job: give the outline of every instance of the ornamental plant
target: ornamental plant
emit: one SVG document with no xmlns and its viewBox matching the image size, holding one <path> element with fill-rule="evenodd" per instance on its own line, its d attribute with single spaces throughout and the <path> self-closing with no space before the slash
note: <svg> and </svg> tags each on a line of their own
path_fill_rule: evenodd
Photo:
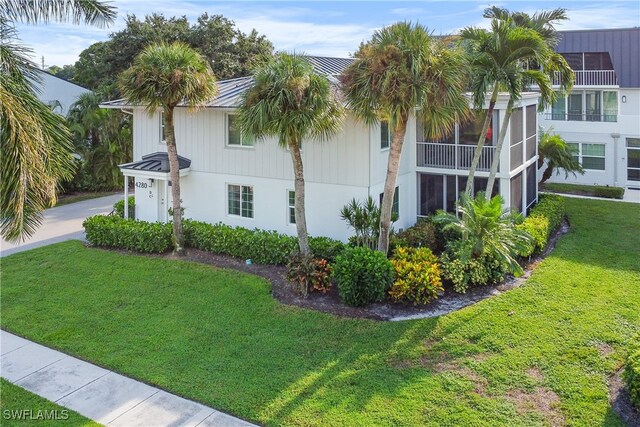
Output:
<svg viewBox="0 0 640 427">
<path fill-rule="evenodd" d="M 438 292 L 443 292 L 440 270 L 437 257 L 427 248 L 412 248 L 398 247 L 395 251 L 391 262 L 393 266 L 395 274 L 395 280 L 389 291 L 389 295 L 391 299 L 397 302 L 411 302 L 415 304 L 425 304 L 437 298 Z"/>
<path fill-rule="evenodd" d="M 393 268 L 390 262 L 383 253 L 364 247 L 353 247 L 344 249 L 342 254 L 337 257 L 334 266 L 334 278 L 337 284 L 341 300 L 347 304 L 355 306 L 364 306 L 383 299 L 394 278 Z"/>
<path fill-rule="evenodd" d="M 333 269 L 331 265 L 324 259 L 317 259 L 308 253 L 302 253 L 298 251 L 292 253 L 287 266 L 287 278 L 292 285 L 297 293 L 305 299 L 310 291 L 317 291 L 323 293 L 329 292 L 331 285 L 331 276 Z"/>
</svg>

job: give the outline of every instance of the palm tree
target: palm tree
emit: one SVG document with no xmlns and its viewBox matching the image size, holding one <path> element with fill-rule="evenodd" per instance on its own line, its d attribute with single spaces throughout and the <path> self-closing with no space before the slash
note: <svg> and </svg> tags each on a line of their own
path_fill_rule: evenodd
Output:
<svg viewBox="0 0 640 427">
<path fill-rule="evenodd" d="M 121 74 L 119 82 L 122 93 L 132 104 L 145 105 L 148 113 L 152 114 L 161 108 L 165 116 L 166 143 L 169 162 L 172 193 L 173 228 L 174 250 L 177 254 L 182 254 L 184 247 L 184 238 L 182 229 L 179 169 L 174 123 L 174 110 L 180 104 L 193 109 L 203 105 L 207 101 L 217 95 L 217 87 L 215 78 L 206 60 L 197 52 L 182 42 L 176 42 L 172 44 L 160 43 L 149 45 L 136 57 L 132 66 Z"/>
<path fill-rule="evenodd" d="M 555 169 L 558 175 L 560 169 L 564 170 L 566 179 L 570 173 L 576 176 L 576 173 L 584 174 L 584 170 L 578 161 L 574 156 L 566 142 L 561 136 L 545 132 L 541 134 L 538 150 L 539 155 L 537 168 L 542 168 L 546 159 L 547 166 L 543 173 L 542 178 L 539 184 L 544 184 L 552 175 Z"/>
<path fill-rule="evenodd" d="M 243 94 L 239 114 L 239 119 L 242 129 L 250 135 L 258 139 L 276 137 L 280 146 L 289 150 L 293 165 L 295 181 L 295 219 L 300 251 L 303 255 L 309 253 L 305 208 L 305 185 L 301 152 L 301 145 L 304 139 L 326 140 L 341 129 L 343 112 L 340 104 L 334 95 L 329 81 L 327 77 L 316 74 L 307 60 L 302 56 L 297 54 L 279 53 L 255 69 L 253 86 Z"/>
<path fill-rule="evenodd" d="M 411 115 L 415 114 L 425 126 L 424 132 L 427 137 L 435 139 L 451 132 L 457 120 L 467 116 L 468 104 L 464 94 L 467 67 L 462 51 L 449 45 L 448 41 L 432 37 L 426 28 L 420 25 L 403 22 L 391 25 L 375 32 L 369 42 L 361 45 L 355 56 L 355 60 L 343 73 L 341 80 L 348 107 L 369 126 L 385 119 L 394 132 L 390 148 L 382 202 L 378 250 L 387 254 L 391 221 L 393 200 L 400 158 L 408 121 Z"/>
<path fill-rule="evenodd" d="M 559 73 L 561 78 L 561 92 L 567 92 L 571 90 L 575 79 L 574 73 L 561 55 L 553 51 L 559 40 L 559 34 L 554 27 L 555 21 L 568 19 L 565 10 L 560 8 L 536 13 L 532 16 L 522 12 L 513 12 L 494 6 L 485 10 L 484 17 L 502 21 L 516 27 L 529 29 L 535 31 L 541 39 L 545 42 L 547 49 L 539 51 L 536 56 L 525 61 L 520 61 L 518 74 L 520 78 L 524 89 L 532 83 L 536 84 L 541 95 L 538 105 L 538 111 L 542 111 L 555 100 L 557 93 L 553 91 L 551 86 L 555 73 Z M 510 117 L 512 113 L 514 102 L 520 97 L 510 92 L 509 100 L 500 130 L 495 153 L 500 153 L 503 145 Z M 487 195 L 492 194 L 499 163 L 499 156 L 495 156 L 492 162 L 486 190 Z"/>
<path fill-rule="evenodd" d="M 40 1 L 6 0 L 0 3 L 0 92 L 0 233 L 7 240 L 23 239 L 33 234 L 41 222 L 44 209 L 55 204 L 56 190 L 60 182 L 71 177 L 74 166 L 72 155 L 71 135 L 62 117 L 52 112 L 48 106 L 39 101 L 36 95 L 37 85 L 40 81 L 36 66 L 28 57 L 32 51 L 20 43 L 15 27 L 16 23 L 34 24 L 52 21 L 68 21 L 103 26 L 113 22 L 115 15 L 115 8 L 97 0 L 62 0 Z"/>
</svg>

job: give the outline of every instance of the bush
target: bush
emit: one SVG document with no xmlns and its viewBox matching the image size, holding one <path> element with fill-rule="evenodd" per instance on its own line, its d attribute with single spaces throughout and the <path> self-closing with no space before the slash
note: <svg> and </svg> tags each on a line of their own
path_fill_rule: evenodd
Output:
<svg viewBox="0 0 640 427">
<path fill-rule="evenodd" d="M 545 194 L 540 196 L 539 202 L 532 208 L 527 218 L 520 224 L 515 227 L 526 232 L 532 237 L 532 241 L 524 249 L 519 251 L 518 255 L 522 257 L 527 257 L 542 252 L 546 246 L 549 238 L 554 231 L 560 226 L 565 216 L 565 209 L 564 200 L 558 196 Z"/>
<path fill-rule="evenodd" d="M 299 295 L 306 298 L 309 292 L 313 290 L 324 293 L 328 292 L 331 286 L 331 274 L 333 270 L 330 264 L 324 259 L 316 259 L 310 254 L 303 254 L 296 250 L 291 256 L 287 265 L 287 278 Z"/>
<path fill-rule="evenodd" d="M 586 185 L 562 183 L 544 183 L 544 190 L 553 192 L 573 194 L 598 197 L 622 199 L 624 195 L 625 189 L 621 187 L 600 186 L 592 185 Z"/>
<path fill-rule="evenodd" d="M 395 234 L 394 239 L 398 240 L 397 246 L 407 246 L 415 248 L 425 247 L 430 249 L 435 252 L 437 248 L 436 229 L 435 225 L 427 219 L 421 218 L 415 225 Z"/>
<path fill-rule="evenodd" d="M 453 287 L 454 291 L 465 294 L 470 286 L 481 286 L 498 283 L 504 280 L 508 267 L 496 259 L 488 255 L 483 255 L 477 258 L 470 258 L 466 260 L 451 257 L 451 255 L 444 253 L 440 259 L 442 275 Z"/>
<path fill-rule="evenodd" d="M 623 199 L 624 195 L 625 189 L 620 187 L 598 186 L 594 186 L 593 192 L 596 197 Z"/>
<path fill-rule="evenodd" d="M 120 217 L 120 218 L 124 218 L 124 210 L 125 208 L 124 199 L 117 202 L 113 205 L 114 210 L 114 214 Z M 135 219 L 135 196 L 129 196 L 128 201 L 129 219 Z"/>
<path fill-rule="evenodd" d="M 629 354 L 626 361 L 624 369 L 623 378 L 626 384 L 629 394 L 631 402 L 635 405 L 636 408 L 640 410 L 640 335 L 638 335 L 630 347 Z"/>
<path fill-rule="evenodd" d="M 161 253 L 169 251 L 173 247 L 172 232 L 171 224 L 153 223 L 124 219 L 118 216 L 109 216 L 97 215 L 87 218 L 83 223 L 87 240 L 94 246 L 117 248 L 146 253 Z"/>
<path fill-rule="evenodd" d="M 393 268 L 390 262 L 383 253 L 364 247 L 345 248 L 342 254 L 337 257 L 334 267 L 334 277 L 338 287 L 340 298 L 344 303 L 355 306 L 363 306 L 383 299 L 387 290 L 393 281 Z"/>
<path fill-rule="evenodd" d="M 395 250 L 394 255 L 391 261 L 395 274 L 395 279 L 389 291 L 389 296 L 395 301 L 413 302 L 415 304 L 425 304 L 436 298 L 438 293 L 443 290 L 439 267 L 437 257 L 433 254 L 429 248 L 406 248 L 400 247 Z"/>
<path fill-rule="evenodd" d="M 325 259 L 329 262 L 333 262 L 338 255 L 344 250 L 344 244 L 340 241 L 325 237 L 309 237 L 309 247 L 315 258 Z"/>
</svg>

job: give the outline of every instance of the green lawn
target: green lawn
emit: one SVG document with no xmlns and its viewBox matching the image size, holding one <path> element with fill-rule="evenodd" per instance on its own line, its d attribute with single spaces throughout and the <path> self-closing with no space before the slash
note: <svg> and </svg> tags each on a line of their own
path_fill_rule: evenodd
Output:
<svg viewBox="0 0 640 427">
<path fill-rule="evenodd" d="M 640 328 L 640 205 L 602 201 L 567 199 L 572 228 L 528 281 L 527 285 L 437 319 L 391 323 L 346 319 L 280 305 L 271 298 L 269 284 L 256 277 L 197 264 L 87 249 L 77 242 L 68 242 L 14 255 L 2 260 L 2 328 L 249 420 L 268 425 L 388 425 L 479 425 L 622 425 L 608 404 L 606 380 L 623 362 L 625 342 Z"/>
<path fill-rule="evenodd" d="M 84 417 L 73 411 L 71 411 L 21 388 L 12 384 L 4 379 L 0 379 L 0 424 L 4 427 L 22 427 L 26 426 L 49 427 L 55 427 L 61 425 L 91 427 L 98 427 L 101 425 Z"/>
<path fill-rule="evenodd" d="M 108 191 L 106 192 L 82 192 L 70 194 L 60 195 L 55 206 L 57 207 L 78 202 L 107 196 L 117 193 L 113 191 Z"/>
</svg>

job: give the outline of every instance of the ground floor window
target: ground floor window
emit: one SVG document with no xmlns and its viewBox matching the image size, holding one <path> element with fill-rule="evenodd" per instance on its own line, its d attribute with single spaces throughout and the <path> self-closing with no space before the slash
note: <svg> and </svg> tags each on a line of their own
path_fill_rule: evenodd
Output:
<svg viewBox="0 0 640 427">
<path fill-rule="evenodd" d="M 395 217 L 397 221 L 397 219 L 399 215 L 399 187 L 396 187 L 394 193 L 392 207 L 392 217 Z M 379 198 L 380 207 L 382 205 L 383 193 L 380 193 Z"/>
<path fill-rule="evenodd" d="M 294 224 L 296 223 L 295 212 L 295 191 L 291 190 L 287 190 L 287 203 L 288 223 L 290 224 Z"/>
<path fill-rule="evenodd" d="M 572 151 L 576 160 L 582 165 L 584 169 L 591 170 L 605 170 L 605 144 L 581 143 L 568 143 L 568 145 Z"/>
<path fill-rule="evenodd" d="M 253 186 L 235 185 L 230 184 L 228 187 L 228 215 L 235 215 L 247 218 L 253 218 L 254 213 L 253 210 Z"/>
<path fill-rule="evenodd" d="M 627 148 L 627 181 L 634 181 L 634 184 L 637 185 L 636 183 L 640 183 L 640 138 L 626 138 Z"/>
<path fill-rule="evenodd" d="M 454 212 L 460 194 L 464 192 L 466 188 L 468 177 L 463 176 L 420 173 L 418 179 L 418 189 L 419 203 L 418 214 L 421 216 L 426 216 L 434 213 L 438 210 L 445 210 L 449 212 Z M 474 195 L 478 192 L 486 190 L 488 178 L 476 177 L 473 182 L 472 191 Z M 499 179 L 496 179 L 491 196 L 496 196 L 499 192 Z"/>
</svg>

